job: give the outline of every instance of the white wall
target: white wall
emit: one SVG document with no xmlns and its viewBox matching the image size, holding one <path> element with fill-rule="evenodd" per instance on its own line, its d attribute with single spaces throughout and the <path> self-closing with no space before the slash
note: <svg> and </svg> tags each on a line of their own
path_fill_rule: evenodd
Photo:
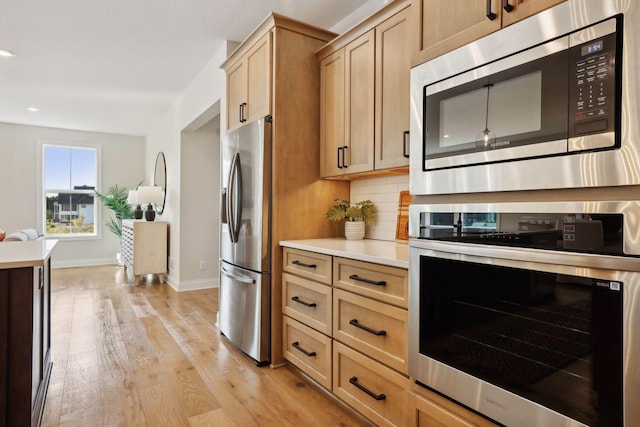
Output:
<svg viewBox="0 0 640 427">
<path fill-rule="evenodd" d="M 395 241 L 396 229 L 400 191 L 409 190 L 409 176 L 406 175 L 392 177 L 357 180 L 351 181 L 350 194 L 350 201 L 355 202 L 369 199 L 374 202 L 378 210 L 378 218 L 375 224 L 366 227 L 365 238 L 381 240 Z"/>
<path fill-rule="evenodd" d="M 0 123 L 0 227 L 8 232 L 24 228 L 35 228 L 42 233 L 40 225 L 38 207 L 39 187 L 38 178 L 40 174 L 38 168 L 40 153 L 38 141 L 46 139 L 72 143 L 87 143 L 101 146 L 102 164 L 101 190 L 105 191 L 108 187 L 115 184 L 129 188 L 135 187 L 145 177 L 145 141 L 143 137 L 119 135 Z M 52 256 L 52 266 L 59 267 L 116 263 L 116 253 L 120 251 L 120 241 L 102 224 L 109 216 L 111 211 L 103 207 L 101 211 L 101 239 L 60 241 Z"/>
<path fill-rule="evenodd" d="M 219 171 L 220 159 L 220 118 L 219 114 L 194 131 L 188 130 L 182 132 L 181 145 L 181 180 L 182 184 L 180 226 L 181 233 L 180 250 L 180 264 L 181 268 L 180 288 L 186 290 L 207 288 L 219 286 L 218 268 L 219 258 L 219 201 L 220 175 Z M 199 224 L 192 228 L 191 224 Z"/>
<path fill-rule="evenodd" d="M 167 280 L 176 290 L 187 289 L 187 283 L 183 284 L 182 269 L 188 270 L 187 261 L 181 258 L 181 240 L 183 233 L 187 236 L 194 235 L 207 235 L 215 230 L 207 230 L 200 222 L 188 223 L 181 222 L 181 194 L 186 188 L 181 181 L 181 138 L 183 130 L 189 130 L 189 126 L 217 103 L 219 103 L 221 124 L 226 122 L 226 106 L 225 102 L 226 80 L 224 71 L 219 68 L 235 46 L 231 42 L 219 50 L 199 74 L 147 136 L 146 170 L 152 180 L 155 161 L 158 151 L 165 152 L 167 167 L 167 196 L 165 210 L 157 219 L 169 222 L 169 272 Z M 219 274 L 217 265 L 207 268 L 211 278 L 217 278 Z M 215 190 L 212 185 L 203 184 L 203 189 Z"/>
</svg>

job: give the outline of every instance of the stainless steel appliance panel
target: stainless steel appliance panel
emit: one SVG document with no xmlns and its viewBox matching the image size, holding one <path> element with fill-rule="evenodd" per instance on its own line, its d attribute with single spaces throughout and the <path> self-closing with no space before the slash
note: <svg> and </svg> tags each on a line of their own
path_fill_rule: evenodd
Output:
<svg viewBox="0 0 640 427">
<path fill-rule="evenodd" d="M 270 275 L 259 273 L 236 267 L 221 260 L 220 269 L 220 282 L 219 303 L 220 307 L 218 323 L 221 332 L 241 350 L 261 364 L 269 360 L 270 333 L 269 328 L 269 307 Z"/>
<path fill-rule="evenodd" d="M 221 148 L 222 170 L 222 190 L 220 244 L 221 258 L 231 264 L 259 272 L 270 272 L 270 228 L 269 224 L 270 212 L 271 160 L 271 122 L 266 119 L 260 119 L 229 133 L 224 140 Z"/>
<path fill-rule="evenodd" d="M 542 189 L 591 187 L 640 184 L 640 123 L 636 118 L 639 113 L 640 88 L 636 70 L 637 56 L 640 51 L 640 4 L 636 2 L 621 2 L 613 0 L 569 0 L 556 6 L 416 67 L 411 70 L 411 118 L 410 137 L 411 153 L 423 153 L 423 123 L 424 91 L 426 86 L 515 54 L 536 45 L 570 33 L 622 13 L 624 22 L 622 59 L 621 86 L 621 148 L 599 151 L 588 151 L 566 155 L 451 168 L 425 171 L 423 154 L 410 156 L 410 192 L 415 195 Z M 569 140 L 569 151 L 611 146 L 611 135 L 603 135 L 603 139 L 595 141 L 578 138 Z M 577 42 L 580 37 L 593 36 L 587 32 L 574 36 Z M 497 161 L 490 158 L 486 161 Z"/>
<path fill-rule="evenodd" d="M 221 152 L 222 175 L 220 241 L 221 266 L 220 271 L 220 289 L 218 323 L 221 331 L 228 339 L 260 364 L 269 360 L 270 321 L 269 306 L 271 252 L 270 248 L 271 172 L 271 118 L 263 118 L 248 124 L 228 134 L 222 143 Z"/>
<path fill-rule="evenodd" d="M 623 284 L 621 331 L 613 331 L 609 334 L 622 333 L 622 409 L 624 426 L 640 425 L 640 407 L 637 403 L 637 397 L 640 393 L 640 338 L 636 327 L 640 321 L 640 201 L 597 201 L 577 202 L 525 203 L 423 204 L 410 206 L 409 246 L 409 375 L 423 384 L 505 425 L 532 426 L 546 425 L 579 426 L 583 424 L 554 410 L 425 355 L 420 353 L 420 298 L 421 276 L 427 273 L 421 271 L 421 257 L 427 257 L 503 268 L 511 268 L 619 282 Z M 625 256 L 619 256 L 574 252 L 567 250 L 557 251 L 461 242 L 420 239 L 421 214 L 443 212 L 482 213 L 497 212 L 496 225 L 498 230 L 508 226 L 500 216 L 509 213 L 569 213 L 614 214 L 624 216 L 622 231 L 618 231 Z"/>
<path fill-rule="evenodd" d="M 638 425 L 640 421 L 640 411 L 635 398 L 640 391 L 640 341 L 633 326 L 640 322 L 640 308 L 638 302 L 640 295 L 640 273 L 634 272 L 531 262 L 519 263 L 499 257 L 499 248 L 490 256 L 477 256 L 461 253 L 462 245 L 439 245 L 437 250 L 431 249 L 431 242 L 411 240 L 410 242 L 409 269 L 410 282 L 409 297 L 411 304 L 409 308 L 409 375 L 424 384 L 456 400 L 505 425 L 531 427 L 544 425 L 563 426 L 582 426 L 583 424 L 545 407 L 452 367 L 446 364 L 424 356 L 419 351 L 419 296 L 420 256 L 427 256 L 494 265 L 524 268 L 561 274 L 600 278 L 624 283 L 623 306 L 623 321 L 625 326 L 623 338 L 623 417 L 627 426 Z"/>
</svg>

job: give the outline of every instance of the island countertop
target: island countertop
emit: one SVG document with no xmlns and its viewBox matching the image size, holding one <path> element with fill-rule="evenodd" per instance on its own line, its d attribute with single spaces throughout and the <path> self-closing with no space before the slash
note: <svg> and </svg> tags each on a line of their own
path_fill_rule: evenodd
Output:
<svg viewBox="0 0 640 427">
<path fill-rule="evenodd" d="M 281 246 L 286 247 L 320 253 L 329 255 L 353 259 L 396 267 L 408 269 L 408 245 L 404 243 L 398 243 L 391 241 L 386 241 L 370 239 L 354 240 L 348 240 L 344 238 L 324 238 L 322 239 L 288 240 L 279 242 Z"/>
<path fill-rule="evenodd" d="M 51 255 L 53 249 L 59 241 L 54 239 L 49 240 L 45 239 L 37 239 L 39 240 L 28 241 L 6 242 L 0 242 L 0 269 L 6 269 L 27 267 L 42 266 Z"/>
</svg>

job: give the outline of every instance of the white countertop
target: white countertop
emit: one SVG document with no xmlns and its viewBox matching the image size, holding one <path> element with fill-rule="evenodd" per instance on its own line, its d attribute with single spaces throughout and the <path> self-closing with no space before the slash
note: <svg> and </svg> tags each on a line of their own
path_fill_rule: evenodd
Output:
<svg viewBox="0 0 640 427">
<path fill-rule="evenodd" d="M 58 240 L 39 239 L 31 241 L 20 241 L 0 242 L 0 269 L 20 268 L 24 267 L 43 266 L 45 262 L 51 255 L 52 250 L 57 244 Z"/>
<path fill-rule="evenodd" d="M 323 239 L 313 239 L 280 241 L 281 246 L 286 247 L 353 259 L 407 269 L 408 269 L 408 245 L 405 243 L 369 239 L 357 240 L 347 240 L 344 238 L 327 238 Z"/>
</svg>

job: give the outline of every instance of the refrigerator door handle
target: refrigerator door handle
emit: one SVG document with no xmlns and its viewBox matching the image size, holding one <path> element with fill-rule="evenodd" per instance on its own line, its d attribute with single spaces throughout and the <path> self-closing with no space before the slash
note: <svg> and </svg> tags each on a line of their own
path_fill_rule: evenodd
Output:
<svg viewBox="0 0 640 427">
<path fill-rule="evenodd" d="M 229 177 L 229 184 L 227 196 L 227 217 L 229 224 L 231 242 L 238 242 L 240 227 L 242 210 L 243 198 L 242 175 L 240 159 L 239 153 L 235 153 L 231 165 Z"/>
<path fill-rule="evenodd" d="M 226 269 L 223 267 L 221 267 L 221 273 L 226 276 L 236 281 L 243 283 L 252 284 L 256 283 L 256 280 L 252 278 L 248 277 L 235 275 L 231 273 Z"/>
<path fill-rule="evenodd" d="M 220 214 L 221 222 L 222 224 L 226 224 L 228 223 L 227 216 L 227 208 L 228 210 L 227 202 L 227 189 L 226 187 L 222 189 L 221 200 L 221 210 Z"/>
</svg>

